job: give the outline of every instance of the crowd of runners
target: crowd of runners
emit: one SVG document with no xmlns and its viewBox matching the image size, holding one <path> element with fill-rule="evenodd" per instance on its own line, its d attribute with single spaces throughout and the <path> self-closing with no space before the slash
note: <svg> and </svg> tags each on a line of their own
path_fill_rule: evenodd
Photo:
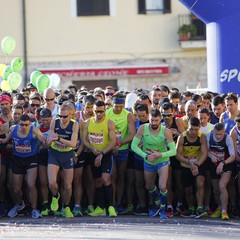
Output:
<svg viewBox="0 0 240 240">
<path fill-rule="evenodd" d="M 50 215 L 58 215 L 68 218 L 86 215 L 93 217 L 102 216 L 116 217 L 123 214 L 147 215 L 151 217 L 159 216 L 163 219 L 176 216 L 192 218 L 216 218 L 220 217 L 224 220 L 239 216 L 240 172 L 240 111 L 238 107 L 238 97 L 236 93 L 221 94 L 210 92 L 195 94 L 188 91 L 182 92 L 175 88 L 171 89 L 164 85 L 155 85 L 148 90 L 138 88 L 131 91 L 117 91 L 113 86 L 108 86 L 104 89 L 97 87 L 91 90 L 83 86 L 79 90 L 75 85 L 71 85 L 65 90 L 55 90 L 48 87 L 41 95 L 31 83 L 24 89 L 0 93 L 0 148 L 1 158 L 0 181 L 0 216 L 14 217 L 21 214 L 29 215 L 33 218 L 39 218 Z"/>
</svg>

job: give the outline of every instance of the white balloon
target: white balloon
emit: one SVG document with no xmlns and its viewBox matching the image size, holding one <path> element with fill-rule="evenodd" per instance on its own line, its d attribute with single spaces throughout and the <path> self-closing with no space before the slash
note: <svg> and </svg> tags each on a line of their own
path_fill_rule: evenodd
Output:
<svg viewBox="0 0 240 240">
<path fill-rule="evenodd" d="M 127 94 L 125 102 L 125 108 L 132 108 L 137 99 L 137 94 L 136 94 L 132 92 L 128 94 Z"/>
<path fill-rule="evenodd" d="M 50 75 L 50 83 L 51 87 L 56 88 L 60 85 L 61 79 L 59 75 L 54 73 Z"/>
</svg>

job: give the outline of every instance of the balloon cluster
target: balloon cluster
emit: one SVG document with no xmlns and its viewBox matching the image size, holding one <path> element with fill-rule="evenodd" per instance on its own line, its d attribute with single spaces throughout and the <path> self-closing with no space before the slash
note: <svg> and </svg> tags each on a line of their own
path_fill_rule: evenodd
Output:
<svg viewBox="0 0 240 240">
<path fill-rule="evenodd" d="M 14 90 L 18 89 L 22 82 L 22 77 L 20 73 L 22 70 L 24 66 L 24 62 L 22 58 L 18 57 L 15 57 L 11 62 L 11 64 L 7 65 L 2 63 L 1 65 L 0 63 L 0 75 L 3 79 L 1 83 L 1 89 L 5 91 Z M 31 73 L 30 77 L 30 81 L 38 90 L 41 94 L 46 88 L 50 87 L 57 88 L 60 84 L 61 79 L 59 75 L 54 73 L 50 75 L 47 75 L 43 74 L 39 71 L 35 71 Z M 6 37 L 2 39 L 1 44 L 2 51 L 3 51 L 6 57 L 13 52 L 16 46 L 16 42 L 14 38 L 10 36 L 6 36 Z"/>
<path fill-rule="evenodd" d="M 0 75 L 3 79 L 1 83 L 1 89 L 6 91 L 11 90 L 15 90 L 21 85 L 22 79 L 20 72 L 23 68 L 24 64 L 22 58 L 18 57 L 16 57 L 10 62 L 12 63 L 8 65 L 4 64 L 0 64 Z M 10 36 L 7 36 L 1 40 L 1 47 L 5 55 L 7 56 L 13 52 L 16 46 L 16 42 L 14 38 Z"/>
<path fill-rule="evenodd" d="M 46 74 L 42 74 L 40 71 L 36 70 L 37 71 L 33 71 L 30 76 L 30 81 L 36 88 L 37 86 L 38 91 L 41 93 L 46 89 L 49 87 L 56 88 L 60 85 L 61 80 L 59 75 L 54 73 L 50 75 Z"/>
</svg>

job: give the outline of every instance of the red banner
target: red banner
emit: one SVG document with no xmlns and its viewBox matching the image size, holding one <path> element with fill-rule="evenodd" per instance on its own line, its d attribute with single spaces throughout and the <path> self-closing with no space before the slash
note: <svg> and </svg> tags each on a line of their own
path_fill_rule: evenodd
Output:
<svg viewBox="0 0 240 240">
<path fill-rule="evenodd" d="M 119 67 L 103 68 L 99 68 L 67 69 L 38 69 L 44 74 L 50 74 L 54 73 L 58 74 L 63 77 L 79 78 L 84 77 L 92 77 L 119 76 L 141 76 L 154 75 L 158 75 L 169 74 L 169 67 L 166 65 L 162 66 L 158 66 L 140 67 Z"/>
</svg>

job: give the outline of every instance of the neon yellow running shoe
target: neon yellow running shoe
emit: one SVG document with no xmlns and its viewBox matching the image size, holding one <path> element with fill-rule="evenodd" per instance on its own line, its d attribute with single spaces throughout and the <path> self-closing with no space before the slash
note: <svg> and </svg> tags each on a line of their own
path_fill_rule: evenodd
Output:
<svg viewBox="0 0 240 240">
<path fill-rule="evenodd" d="M 93 205 L 89 205 L 87 209 L 87 215 L 89 215 L 89 214 L 94 212 L 94 206 Z"/>
<path fill-rule="evenodd" d="M 58 197 L 56 199 L 54 196 L 52 197 L 51 208 L 52 211 L 57 211 L 59 207 L 59 205 L 60 193 L 58 193 Z"/>
<path fill-rule="evenodd" d="M 110 217 L 117 217 L 117 214 L 114 207 L 113 206 L 109 206 L 108 210 L 109 216 Z"/>
<path fill-rule="evenodd" d="M 209 216 L 212 218 L 219 218 L 221 215 L 221 209 L 219 208 L 217 208 L 212 215 Z"/>
<path fill-rule="evenodd" d="M 73 218 L 74 217 L 72 212 L 71 211 L 69 207 L 65 207 L 64 210 L 64 216 L 67 218 Z"/>
<path fill-rule="evenodd" d="M 41 215 L 44 216 L 48 216 L 49 214 L 49 209 L 48 208 L 44 208 L 41 212 Z"/>
<path fill-rule="evenodd" d="M 222 218 L 222 220 L 229 220 L 229 217 L 227 212 L 222 212 L 221 216 Z"/>
<path fill-rule="evenodd" d="M 101 208 L 98 206 L 97 206 L 94 211 L 94 212 L 87 214 L 90 216 L 106 216 L 106 210 Z"/>
</svg>

